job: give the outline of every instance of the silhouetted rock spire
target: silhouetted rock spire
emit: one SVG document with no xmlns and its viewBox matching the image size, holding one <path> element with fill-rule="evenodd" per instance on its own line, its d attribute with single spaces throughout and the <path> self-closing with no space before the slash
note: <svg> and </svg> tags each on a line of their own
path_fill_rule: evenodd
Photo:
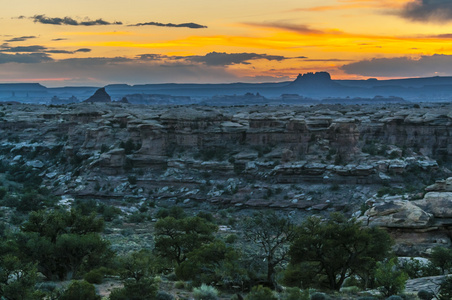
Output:
<svg viewBox="0 0 452 300">
<path fill-rule="evenodd" d="M 101 103 L 111 102 L 111 98 L 109 94 L 106 92 L 105 88 L 100 88 L 90 97 L 86 100 L 83 102 L 103 102 Z"/>
</svg>

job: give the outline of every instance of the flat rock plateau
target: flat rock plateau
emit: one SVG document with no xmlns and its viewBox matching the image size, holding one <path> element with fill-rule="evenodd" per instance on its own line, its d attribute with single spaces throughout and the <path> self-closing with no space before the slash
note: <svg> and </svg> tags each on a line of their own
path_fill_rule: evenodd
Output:
<svg viewBox="0 0 452 300">
<path fill-rule="evenodd" d="M 273 209 L 285 211 L 290 215 L 326 214 L 335 211 L 362 218 L 365 224 L 384 226 L 396 238 L 398 254 L 407 256 L 424 255 L 436 245 L 450 245 L 450 231 L 452 227 L 452 183 L 450 165 L 452 154 L 452 104 L 317 105 L 312 106 L 242 106 L 216 107 L 192 105 L 182 106 L 148 106 L 112 103 L 84 103 L 56 106 L 24 104 L 0 104 L 0 158 L 3 164 L 31 167 L 44 179 L 42 184 L 64 201 L 76 198 L 95 199 L 116 205 L 127 213 L 132 213 L 143 203 L 152 202 L 155 209 L 177 205 L 191 209 L 231 209 L 242 212 L 252 209 Z M 125 205 L 132 202 L 139 204 L 135 206 Z"/>
</svg>

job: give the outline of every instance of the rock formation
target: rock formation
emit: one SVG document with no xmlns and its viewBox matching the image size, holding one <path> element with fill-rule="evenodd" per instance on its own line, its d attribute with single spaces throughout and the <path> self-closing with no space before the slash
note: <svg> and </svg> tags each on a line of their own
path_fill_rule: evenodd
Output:
<svg viewBox="0 0 452 300">
<path fill-rule="evenodd" d="M 111 102 L 111 98 L 109 94 L 106 92 L 105 88 L 100 88 L 91 96 L 88 99 L 82 102 L 101 103 L 106 103 Z"/>
<path fill-rule="evenodd" d="M 386 197 L 380 198 L 376 197 L 367 201 L 373 205 L 370 209 L 366 211 L 364 215 L 361 219 L 370 226 L 378 226 L 387 228 L 396 238 L 398 246 L 396 250 L 399 254 L 412 256 L 417 255 L 428 255 L 432 248 L 439 246 L 451 246 L 452 216 L 452 194 L 451 189 L 452 177 L 445 180 L 440 180 L 424 189 L 428 192 L 421 199 L 417 200 L 412 199 L 408 196 Z"/>
<path fill-rule="evenodd" d="M 437 179 L 447 177 L 447 169 L 436 161 L 446 161 L 452 153 L 451 106 L 441 104 L 418 108 L 411 105 L 361 106 L 324 105 L 312 106 L 244 106 L 222 107 L 194 106 L 142 106 L 113 102 L 109 103 L 84 103 L 48 107 L 36 105 L 3 105 L 0 109 L 0 159 L 7 164 L 26 164 L 39 169 L 45 184 L 57 194 L 111 199 L 129 197 L 147 198 L 152 196 L 155 201 L 210 202 L 219 205 L 239 207 L 263 207 L 305 212 L 312 210 L 326 212 L 342 210 L 354 212 L 384 184 L 404 187 L 408 184 L 421 185 L 425 177 Z M 431 205 L 431 200 L 449 206 L 448 201 L 431 190 L 424 202 L 398 202 L 379 209 L 394 211 L 393 216 L 378 220 L 380 225 L 397 224 L 393 230 L 430 230 L 447 217 L 439 214 Z M 136 176 L 136 184 L 128 183 L 128 176 Z M 410 192 L 409 199 L 419 192 Z M 381 213 L 375 208 L 375 216 Z"/>
</svg>

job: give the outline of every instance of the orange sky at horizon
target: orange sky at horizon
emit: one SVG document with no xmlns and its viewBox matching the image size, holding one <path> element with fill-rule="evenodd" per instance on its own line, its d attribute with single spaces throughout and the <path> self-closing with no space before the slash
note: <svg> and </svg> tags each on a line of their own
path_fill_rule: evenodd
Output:
<svg viewBox="0 0 452 300">
<path fill-rule="evenodd" d="M 113 83 L 214 82 L 242 82 L 282 81 L 294 79 L 298 73 L 328 71 L 334 79 L 365 79 L 370 78 L 387 79 L 409 77 L 452 76 L 446 67 L 452 59 L 452 4 L 444 4 L 439 0 L 283 0 L 277 2 L 266 0 L 231 0 L 227 2 L 213 2 L 205 0 L 194 0 L 189 3 L 177 0 L 154 3 L 143 0 L 125 2 L 116 0 L 79 1 L 25 0 L 17 4 L 9 3 L 0 13 L 0 25 L 2 29 L 0 52 L 0 82 L 21 82 L 32 78 L 50 85 L 96 85 Z"/>
</svg>

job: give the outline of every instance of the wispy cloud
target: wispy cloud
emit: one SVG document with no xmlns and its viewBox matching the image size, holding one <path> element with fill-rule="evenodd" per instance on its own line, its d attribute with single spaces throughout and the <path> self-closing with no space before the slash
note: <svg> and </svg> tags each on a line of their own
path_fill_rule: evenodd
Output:
<svg viewBox="0 0 452 300">
<path fill-rule="evenodd" d="M 44 46 L 40 45 L 35 45 L 23 46 L 11 47 L 9 44 L 5 43 L 1 45 L 0 46 L 0 52 L 17 53 L 41 53 L 62 54 L 74 54 L 80 52 L 89 52 L 92 50 L 88 48 L 81 48 L 73 51 L 57 49 L 50 49 Z"/>
<path fill-rule="evenodd" d="M 14 54 L 0 53 L 0 64 L 13 63 L 33 64 L 53 61 L 53 60 L 48 54 L 44 53 L 28 53 L 22 54 L 18 53 Z"/>
<path fill-rule="evenodd" d="M 308 25 L 300 24 L 294 24 L 283 22 L 266 22 L 264 23 L 242 23 L 245 25 L 253 26 L 258 27 L 271 28 L 287 30 L 292 31 L 303 34 L 323 34 L 324 32 L 325 31 L 310 28 Z"/>
<path fill-rule="evenodd" d="M 186 28 L 194 29 L 198 29 L 207 28 L 207 26 L 198 24 L 196 23 L 186 23 L 176 24 L 170 23 L 150 22 L 146 22 L 144 23 L 139 23 L 128 25 L 129 26 L 150 26 L 167 27 Z"/>
<path fill-rule="evenodd" d="M 59 17 L 55 17 L 51 18 L 44 15 L 36 15 L 32 17 L 29 17 L 36 23 L 55 25 L 62 25 L 79 26 L 83 26 L 106 25 L 122 25 L 122 22 L 117 21 L 113 22 L 109 22 L 102 19 L 92 20 L 88 18 L 86 18 L 82 21 L 78 21 L 70 17 L 65 17 L 61 18 Z M 18 18 L 22 18 L 22 15 L 21 17 Z"/>
<path fill-rule="evenodd" d="M 18 42 L 25 41 L 29 39 L 33 39 L 38 37 L 34 36 L 20 36 L 22 37 L 17 37 L 6 40 L 4 41 L 7 42 Z"/>
<path fill-rule="evenodd" d="M 336 59 L 332 58 L 334 59 L 305 59 L 302 61 L 315 62 L 349 62 L 352 60 L 344 59 Z"/>
<path fill-rule="evenodd" d="M 224 66 L 236 64 L 250 64 L 249 61 L 253 60 L 262 59 L 280 61 L 287 59 L 286 57 L 273 55 L 252 53 L 232 53 L 216 52 L 212 52 L 202 56 L 191 56 L 185 57 L 186 61 L 201 63 L 212 66 Z"/>
</svg>

